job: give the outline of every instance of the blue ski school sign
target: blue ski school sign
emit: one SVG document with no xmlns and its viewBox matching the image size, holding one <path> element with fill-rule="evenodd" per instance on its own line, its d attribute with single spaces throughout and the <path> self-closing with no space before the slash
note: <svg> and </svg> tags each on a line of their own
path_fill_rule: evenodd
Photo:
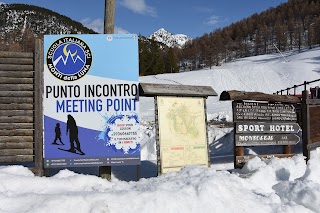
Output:
<svg viewBox="0 0 320 213">
<path fill-rule="evenodd" d="M 138 110 L 139 106 L 137 101 L 139 73 L 138 68 L 138 39 L 136 35 L 130 34 L 118 34 L 106 35 L 101 34 L 97 35 L 49 35 L 44 37 L 44 92 L 43 96 L 44 120 L 44 168 L 63 167 L 134 165 L 140 164 L 140 146 L 138 137 L 139 121 Z"/>
</svg>

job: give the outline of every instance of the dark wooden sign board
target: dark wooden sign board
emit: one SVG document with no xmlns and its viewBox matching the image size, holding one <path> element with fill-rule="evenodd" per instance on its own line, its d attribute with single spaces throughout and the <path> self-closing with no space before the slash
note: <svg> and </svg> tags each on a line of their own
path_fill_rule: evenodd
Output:
<svg viewBox="0 0 320 213">
<path fill-rule="evenodd" d="M 310 121 L 309 121 L 311 126 L 310 127 L 310 142 L 313 143 L 320 142 L 320 105 L 316 105 L 309 108 L 310 117 Z"/>
<path fill-rule="evenodd" d="M 246 161 L 245 159 L 250 159 L 250 157 L 245 158 L 244 151 L 244 147 L 249 146 L 270 146 L 274 145 L 279 146 L 284 146 L 284 154 L 291 154 L 291 146 L 298 144 L 301 140 L 300 136 L 295 134 L 302 130 L 297 122 L 297 118 L 296 107 L 294 103 L 275 103 L 263 102 L 241 101 L 233 101 L 232 105 L 233 109 L 233 116 L 235 124 L 234 126 L 235 130 L 234 140 L 235 158 L 234 160 L 235 168 L 241 168 Z M 263 157 L 262 155 L 258 155 L 259 157 Z M 276 155 L 281 157 L 281 154 Z"/>
<path fill-rule="evenodd" d="M 297 133 L 300 131 L 302 131 L 298 123 L 257 123 L 240 122 L 236 123 L 236 133 Z"/>
<path fill-rule="evenodd" d="M 302 130 L 297 122 L 298 118 L 297 113 L 297 103 L 300 103 L 300 99 L 296 97 L 267 94 L 256 92 L 230 91 L 223 91 L 220 96 L 220 100 L 233 100 L 232 105 L 233 110 L 234 132 L 234 164 L 235 168 L 241 168 L 248 159 L 257 156 L 262 158 L 271 156 L 284 157 L 292 156 L 291 151 L 291 145 L 295 145 L 301 141 L 300 137 L 297 133 Z M 284 154 L 257 155 L 244 155 L 244 146 L 269 146 L 271 145 L 284 146 Z"/>
<path fill-rule="evenodd" d="M 260 121 L 278 122 L 285 121 L 283 122 L 292 121 L 296 121 L 297 117 L 294 104 L 272 103 L 250 102 L 233 102 L 234 122 L 241 121 L 254 121 L 258 122 Z"/>
<path fill-rule="evenodd" d="M 238 146 L 257 146 L 278 145 L 294 145 L 298 144 L 301 140 L 301 139 L 298 135 L 294 134 L 236 134 L 235 137 L 235 145 Z"/>
</svg>

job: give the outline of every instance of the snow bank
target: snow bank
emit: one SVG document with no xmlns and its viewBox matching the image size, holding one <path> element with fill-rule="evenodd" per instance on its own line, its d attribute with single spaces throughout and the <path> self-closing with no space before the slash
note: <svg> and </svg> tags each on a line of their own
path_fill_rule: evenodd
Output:
<svg viewBox="0 0 320 213">
<path fill-rule="evenodd" d="M 320 174 L 320 158 L 314 158 L 306 165 L 303 156 L 296 156 L 290 159 L 279 159 L 275 158 L 263 161 L 258 158 L 251 159 L 242 170 L 219 171 L 209 168 L 194 166 L 188 166 L 179 172 L 167 174 L 156 178 L 142 179 L 137 182 L 127 182 L 116 180 L 109 182 L 95 176 L 79 174 L 66 170 L 61 171 L 53 177 L 36 177 L 27 169 L 21 166 L 12 166 L 0 167 L 0 212 L 7 212 L 102 212 L 175 212 L 288 212 L 319 212 L 320 200 Z"/>
</svg>

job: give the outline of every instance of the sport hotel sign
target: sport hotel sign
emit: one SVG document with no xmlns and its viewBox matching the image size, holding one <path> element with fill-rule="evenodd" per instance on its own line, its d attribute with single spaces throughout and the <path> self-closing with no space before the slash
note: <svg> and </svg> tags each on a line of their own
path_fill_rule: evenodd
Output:
<svg viewBox="0 0 320 213">
<path fill-rule="evenodd" d="M 238 102 L 240 103 L 233 102 L 234 120 L 236 121 L 235 130 L 235 146 L 255 146 L 278 145 L 296 145 L 301 139 L 298 133 L 302 130 L 297 122 L 296 124 L 297 117 L 294 104 L 274 103 L 248 102 Z"/>
<path fill-rule="evenodd" d="M 57 167 L 103 166 L 126 165 L 135 165 L 140 164 L 140 146 L 138 136 L 139 121 L 137 96 L 139 75 L 138 70 L 138 40 L 137 35 L 129 34 L 122 35 L 118 34 L 106 35 L 49 35 L 44 37 L 44 89 L 43 100 L 44 122 L 44 168 Z"/>
</svg>

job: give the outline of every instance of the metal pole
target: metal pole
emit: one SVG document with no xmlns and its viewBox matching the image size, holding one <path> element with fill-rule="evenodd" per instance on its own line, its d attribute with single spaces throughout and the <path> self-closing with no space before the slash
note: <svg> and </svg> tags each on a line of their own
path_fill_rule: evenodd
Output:
<svg viewBox="0 0 320 213">
<path fill-rule="evenodd" d="M 274 43 L 273 44 L 274 46 L 277 50 L 282 56 L 286 62 L 288 62 L 282 53 Z"/>
<path fill-rule="evenodd" d="M 105 0 L 105 12 L 104 29 L 104 33 L 107 34 L 113 34 L 114 32 L 114 24 L 115 6 L 115 0 Z"/>
<path fill-rule="evenodd" d="M 304 81 L 304 89 L 306 92 L 307 89 L 307 85 L 306 87 L 307 83 L 308 82 Z"/>
<path fill-rule="evenodd" d="M 104 34 L 113 34 L 114 32 L 114 23 L 115 5 L 115 0 L 105 0 L 105 11 L 104 30 Z M 100 166 L 99 169 L 99 176 L 103 178 L 104 179 L 111 180 L 111 166 Z"/>
</svg>

